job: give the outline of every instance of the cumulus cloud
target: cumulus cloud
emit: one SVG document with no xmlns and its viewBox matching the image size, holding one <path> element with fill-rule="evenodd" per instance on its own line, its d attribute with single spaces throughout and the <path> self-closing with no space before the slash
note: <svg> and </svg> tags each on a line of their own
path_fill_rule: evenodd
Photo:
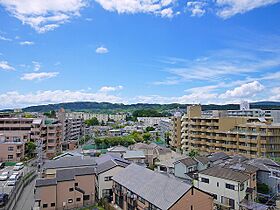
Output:
<svg viewBox="0 0 280 210">
<path fill-rule="evenodd" d="M 73 17 L 80 15 L 80 10 L 87 5 L 87 0 L 35 0 L 37 1 L 31 0 L 0 0 L 0 4 L 13 16 L 18 19 L 24 24 L 30 25 L 33 28 L 38 32 L 41 33 L 52 30 L 69 21 Z"/>
<path fill-rule="evenodd" d="M 205 14 L 206 10 L 205 8 L 206 4 L 205 2 L 195 1 L 190 1 L 188 2 L 187 3 L 187 10 L 191 12 L 191 16 L 201 17 L 202 16 Z"/>
<path fill-rule="evenodd" d="M 23 41 L 18 44 L 22 45 L 34 45 L 35 43 L 31 41 Z"/>
<path fill-rule="evenodd" d="M 23 94 L 16 91 L 0 94 L 1 108 L 7 108 L 22 107 L 32 105 L 45 104 L 56 103 L 67 102 L 86 101 L 105 102 L 120 103 L 124 101 L 120 98 L 113 95 L 109 95 L 105 93 L 97 93 L 81 91 L 61 90 L 55 90 L 53 91 L 38 91 L 33 93 L 29 93 Z"/>
<path fill-rule="evenodd" d="M 119 13 L 149 13 L 163 16 L 164 17 L 169 17 L 173 16 L 173 11 L 172 9 L 174 5 L 177 0 L 124 0 L 94 0 L 97 2 L 106 10 L 111 11 L 115 11 Z"/>
<path fill-rule="evenodd" d="M 28 81 L 35 80 L 40 80 L 47 79 L 55 77 L 60 73 L 56 72 L 41 72 L 39 73 L 28 73 L 24 74 L 21 78 L 21 80 L 30 80 Z"/>
<path fill-rule="evenodd" d="M 225 92 L 226 93 L 220 95 L 220 98 L 225 98 L 223 99 L 232 98 L 237 98 L 252 97 L 256 94 L 264 90 L 265 87 L 259 82 L 258 81 L 254 81 L 246 84 L 242 84 L 241 86 L 237 87 L 232 90 L 229 90 Z"/>
<path fill-rule="evenodd" d="M 107 48 L 103 47 L 99 47 L 96 49 L 96 53 L 101 54 L 105 54 L 109 52 L 109 50 Z"/>
<path fill-rule="evenodd" d="M 12 66 L 6 61 L 0 61 L 0 69 L 8 71 L 12 71 L 16 69 Z"/>
<path fill-rule="evenodd" d="M 123 89 L 123 86 L 119 85 L 120 86 L 105 86 L 101 87 L 99 91 L 102 92 L 111 92 L 121 90 Z"/>
</svg>

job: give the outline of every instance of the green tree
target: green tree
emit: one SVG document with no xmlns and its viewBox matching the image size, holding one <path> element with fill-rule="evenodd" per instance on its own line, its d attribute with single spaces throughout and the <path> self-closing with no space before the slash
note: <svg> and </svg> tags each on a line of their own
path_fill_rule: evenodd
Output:
<svg viewBox="0 0 280 210">
<path fill-rule="evenodd" d="M 35 156 L 36 144 L 33 142 L 27 142 L 25 145 L 25 152 L 28 157 L 31 158 Z"/>
<path fill-rule="evenodd" d="M 133 131 L 130 136 L 130 137 L 136 141 L 137 142 L 143 142 L 143 138 L 141 134 L 139 132 Z"/>
<path fill-rule="evenodd" d="M 193 149 L 189 152 L 189 157 L 193 158 L 199 155 L 198 151 Z"/>
<path fill-rule="evenodd" d="M 146 142 L 151 141 L 152 137 L 151 139 L 151 134 L 149 133 L 144 133 L 142 136 L 144 141 Z"/>
<path fill-rule="evenodd" d="M 149 127 L 146 127 L 146 132 L 153 131 L 155 131 L 155 128 L 151 126 L 147 126 Z"/>
<path fill-rule="evenodd" d="M 89 126 L 92 126 L 99 125 L 99 122 L 97 118 L 95 117 L 92 118 L 87 120 L 85 120 L 85 124 Z"/>
</svg>

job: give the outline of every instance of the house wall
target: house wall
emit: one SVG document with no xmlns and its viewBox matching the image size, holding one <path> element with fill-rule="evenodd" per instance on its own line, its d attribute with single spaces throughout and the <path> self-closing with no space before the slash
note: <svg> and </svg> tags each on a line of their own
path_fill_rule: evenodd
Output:
<svg viewBox="0 0 280 210">
<path fill-rule="evenodd" d="M 213 198 L 212 196 L 197 189 L 193 188 L 192 188 L 174 205 L 169 209 L 172 210 L 179 210 L 186 209 L 191 210 L 189 209 L 200 210 L 212 210 L 213 208 Z"/>
<path fill-rule="evenodd" d="M 249 185 L 249 180 L 245 181 L 244 184 L 244 188 L 241 192 L 239 188 L 240 186 L 241 185 L 237 182 L 233 181 L 205 175 L 203 174 L 199 174 L 199 181 L 195 182 L 195 186 L 200 189 L 206 192 L 217 195 L 217 201 L 221 203 L 222 201 L 222 196 L 227 198 L 234 199 L 235 203 L 235 209 L 239 209 L 239 202 L 243 200 L 245 198 L 246 194 L 246 190 Z M 231 184 L 235 186 L 235 190 L 228 189 L 225 187 L 226 183 Z M 209 180 L 209 184 L 202 182 L 201 181 L 202 176 L 204 178 L 208 178 Z"/>
<path fill-rule="evenodd" d="M 112 179 L 111 181 L 105 181 L 105 177 L 113 176 L 117 174 L 125 168 L 118 166 L 115 167 L 103 173 L 98 175 L 98 191 L 99 189 L 98 195 L 98 199 L 101 199 L 102 197 L 102 190 L 107 189 L 112 189 L 113 183 Z"/>
<path fill-rule="evenodd" d="M 56 185 L 52 185 L 54 186 L 50 186 L 40 187 L 36 188 L 36 198 L 40 198 L 37 200 L 40 200 L 40 206 L 42 209 L 44 203 L 48 205 L 48 207 L 43 209 L 48 210 L 55 210 L 57 205 L 56 194 Z M 55 206 L 53 207 L 51 207 L 51 203 L 55 203 Z"/>
</svg>

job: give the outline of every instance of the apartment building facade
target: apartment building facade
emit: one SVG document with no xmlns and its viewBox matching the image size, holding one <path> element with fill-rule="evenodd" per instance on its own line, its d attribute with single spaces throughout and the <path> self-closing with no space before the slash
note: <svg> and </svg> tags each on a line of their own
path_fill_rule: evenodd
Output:
<svg viewBox="0 0 280 210">
<path fill-rule="evenodd" d="M 273 157 L 280 157 L 280 124 L 276 124 L 272 123 L 271 118 L 266 119 L 262 118 L 242 117 L 229 117 L 225 116 L 217 117 L 201 117 L 201 106 L 196 105 L 194 106 L 189 106 L 186 114 L 182 117 L 181 142 L 183 151 L 186 153 L 192 149 L 207 153 L 221 152 L 221 151 L 231 155 L 238 153 L 251 158 L 268 156 Z"/>
<path fill-rule="evenodd" d="M 113 203 L 116 209 L 130 210 L 134 209 L 145 210 L 143 209 L 160 210 L 165 210 L 170 209 L 174 210 L 189 209 L 210 210 L 213 209 L 213 197 L 209 194 L 204 192 L 185 183 L 178 181 L 177 180 L 134 164 L 131 164 L 122 171 L 113 177 L 114 184 L 113 185 Z"/>
<path fill-rule="evenodd" d="M 25 150 L 24 143 L 21 139 L 17 137 L 11 137 L 10 135 L 8 140 L 5 135 L 1 134 L 0 135 L 0 162 L 11 161 L 18 162 L 16 161 L 21 161 L 24 157 Z"/>
<path fill-rule="evenodd" d="M 170 145 L 175 148 L 180 148 L 181 146 L 181 120 L 182 116 L 181 113 L 178 112 L 174 114 L 174 115 L 171 119 L 171 123 L 172 129 L 170 139 Z"/>
</svg>

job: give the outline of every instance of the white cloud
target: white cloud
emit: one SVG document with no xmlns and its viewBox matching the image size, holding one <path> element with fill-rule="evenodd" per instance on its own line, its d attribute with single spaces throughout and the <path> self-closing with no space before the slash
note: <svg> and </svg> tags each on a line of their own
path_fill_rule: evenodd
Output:
<svg viewBox="0 0 280 210">
<path fill-rule="evenodd" d="M 106 48 L 101 46 L 102 47 L 98 47 L 96 50 L 96 53 L 101 54 L 105 54 L 109 52 L 110 51 Z"/>
<path fill-rule="evenodd" d="M 237 14 L 242 14 L 254 9 L 270 5 L 280 2 L 280 0 L 216 0 L 216 5 L 218 12 L 217 10 L 217 15 L 223 18 L 229 18 Z"/>
<path fill-rule="evenodd" d="M 41 68 L 41 64 L 40 63 L 36 61 L 32 61 L 32 63 L 34 67 L 34 71 L 39 71 Z"/>
<path fill-rule="evenodd" d="M 0 40 L 7 41 L 12 41 L 12 39 L 5 37 L 0 35 Z"/>
<path fill-rule="evenodd" d="M 260 82 L 256 81 L 253 82 L 245 84 L 240 85 L 242 86 L 237 87 L 232 90 L 229 90 L 225 92 L 226 93 L 220 95 L 219 97 L 224 99 L 239 98 L 252 97 L 264 90 L 265 88 Z"/>
<path fill-rule="evenodd" d="M 111 92 L 121 90 L 123 89 L 123 86 L 119 85 L 120 86 L 105 86 L 101 87 L 99 91 L 102 92 Z"/>
<path fill-rule="evenodd" d="M 105 102 L 120 103 L 124 101 L 121 98 L 113 95 L 109 95 L 105 93 L 97 93 L 81 91 L 61 90 L 52 90 L 54 91 L 48 90 L 50 91 L 39 91 L 31 93 L 22 94 L 16 91 L 0 94 L 0 100 L 1 102 L 0 107 L 5 108 L 23 107 L 31 105 L 55 103 L 67 102 L 86 101 Z"/>
<path fill-rule="evenodd" d="M 21 80 L 30 80 L 28 81 L 34 80 L 38 80 L 47 79 L 55 77 L 60 73 L 56 72 L 41 72 L 39 73 L 28 73 L 24 74 L 21 78 Z"/>
<path fill-rule="evenodd" d="M 35 43 L 31 41 L 23 41 L 18 44 L 22 45 L 34 45 Z"/>
<path fill-rule="evenodd" d="M 94 0 L 97 2 L 106 10 L 111 11 L 115 11 L 119 13 L 149 13 L 153 14 L 160 15 L 163 17 L 169 17 L 173 16 L 173 11 L 172 9 L 174 5 L 177 0 Z"/>
<path fill-rule="evenodd" d="M 190 1 L 188 2 L 187 3 L 187 10 L 191 12 L 191 16 L 193 16 L 200 17 L 204 15 L 206 11 L 205 9 L 206 3 L 204 2 L 194 1 Z"/>
<path fill-rule="evenodd" d="M 10 65 L 7 61 L 0 61 L 0 69 L 1 69 L 8 71 L 12 71 L 16 69 Z"/>
<path fill-rule="evenodd" d="M 0 4 L 12 15 L 23 23 L 29 25 L 37 31 L 37 32 L 42 33 L 52 30 L 69 21 L 73 17 L 80 15 L 80 10 L 87 5 L 87 0 L 26 0 L 0 0 Z"/>
</svg>

